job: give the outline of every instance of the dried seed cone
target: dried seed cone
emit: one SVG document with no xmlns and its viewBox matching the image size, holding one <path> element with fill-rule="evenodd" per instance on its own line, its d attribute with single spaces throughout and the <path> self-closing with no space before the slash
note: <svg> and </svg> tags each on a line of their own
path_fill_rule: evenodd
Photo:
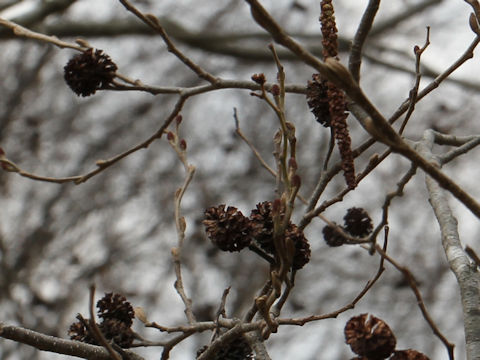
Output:
<svg viewBox="0 0 480 360">
<path fill-rule="evenodd" d="M 214 360 L 249 360 L 254 359 L 254 355 L 252 350 L 249 344 L 246 339 L 242 336 L 241 336 L 232 340 L 220 348 L 215 355 L 209 359 Z M 197 359 L 209 346 L 205 346 L 197 351 Z"/>
<path fill-rule="evenodd" d="M 123 323 L 129 327 L 131 326 L 133 321 L 134 316 L 134 311 L 132 306 L 126 299 L 122 294 L 107 293 L 104 297 L 97 302 L 98 316 L 104 320 L 111 319 L 115 319 Z"/>
<path fill-rule="evenodd" d="M 372 232 L 373 228 L 372 220 L 367 212 L 362 208 L 358 208 L 354 207 L 349 209 L 344 217 L 344 227 L 347 232 L 354 236 L 363 237 L 368 235 Z"/>
<path fill-rule="evenodd" d="M 256 205 L 256 209 L 252 210 L 250 217 L 252 232 L 252 236 L 262 249 L 271 254 L 275 254 L 275 247 L 273 239 L 273 234 L 274 228 L 272 211 L 273 207 L 271 202 L 265 201 Z M 285 232 L 285 237 L 291 239 L 295 247 L 295 255 L 294 253 L 292 268 L 295 270 L 301 269 L 309 262 L 311 254 L 310 246 L 302 231 L 294 224 L 290 222 Z M 282 217 L 284 211 L 280 211 Z"/>
<path fill-rule="evenodd" d="M 225 211 L 225 205 L 223 204 L 216 207 L 208 208 L 205 212 L 205 220 L 202 221 L 205 226 L 207 235 L 214 244 L 222 250 L 232 252 L 241 250 L 250 244 L 251 240 L 251 229 L 250 220 L 244 216 L 237 208 L 229 206 Z"/>
<path fill-rule="evenodd" d="M 129 325 L 117 319 L 113 318 L 107 318 L 98 326 L 106 339 L 114 341 L 118 345 L 123 348 L 127 348 L 131 346 L 133 342 L 134 338 L 134 334 Z"/>
<path fill-rule="evenodd" d="M 74 340 L 82 342 L 91 344 L 98 345 L 95 339 L 90 333 L 82 321 L 79 321 L 72 324 L 71 325 L 68 331 L 68 335 L 69 335 L 71 340 Z"/>
<path fill-rule="evenodd" d="M 256 204 L 256 208 L 251 211 L 250 219 L 252 231 L 252 237 L 255 239 L 262 249 L 271 254 L 273 254 L 275 250 L 273 239 L 273 228 L 272 203 L 268 201 Z"/>
<path fill-rule="evenodd" d="M 307 86 L 306 95 L 307 99 L 307 103 L 312 113 L 314 114 L 316 121 L 323 125 L 325 127 L 330 127 L 331 118 L 329 108 L 329 102 L 327 94 L 327 81 L 320 79 L 319 74 L 312 74 L 312 81 L 308 81 Z"/>
<path fill-rule="evenodd" d="M 85 97 L 94 94 L 99 89 L 106 87 L 114 79 L 117 66 L 103 51 L 98 49 L 94 51 L 95 50 L 91 48 L 81 54 L 77 55 L 70 59 L 64 68 L 64 78 L 68 86 L 79 96 Z"/>
<path fill-rule="evenodd" d="M 417 351 L 415 350 L 409 349 L 407 350 L 403 350 L 395 351 L 393 355 L 390 359 L 391 360 L 429 360 L 429 358 L 425 355 L 424 354 Z"/>
<path fill-rule="evenodd" d="M 98 326 L 100 330 L 107 340 L 111 340 L 121 347 L 124 348 L 130 347 L 134 339 L 134 334 L 130 327 L 131 327 L 134 316 L 134 309 L 122 294 L 106 293 L 104 297 L 97 302 L 98 316 L 103 320 Z M 71 325 L 68 332 L 71 339 L 87 343 L 99 345 L 96 339 L 90 332 L 82 320 L 80 315 L 76 317 L 80 320 Z"/>
<path fill-rule="evenodd" d="M 292 267 L 294 270 L 298 270 L 302 268 L 309 262 L 311 254 L 310 246 L 308 241 L 305 237 L 302 230 L 300 230 L 295 224 L 290 224 L 286 231 L 285 236 L 293 241 L 293 243 L 295 246 L 295 252 Z"/>
<path fill-rule="evenodd" d="M 334 227 L 328 225 L 323 228 L 323 233 L 324 239 L 328 246 L 332 247 L 336 247 L 341 246 L 346 243 L 347 239 Z"/>
<path fill-rule="evenodd" d="M 370 359 L 385 359 L 389 357 L 395 349 L 396 343 L 396 339 L 393 333 L 387 324 L 382 320 L 367 314 L 363 314 L 351 318 L 347 323 L 344 330 L 346 342 L 357 355 L 364 356 Z"/>
</svg>

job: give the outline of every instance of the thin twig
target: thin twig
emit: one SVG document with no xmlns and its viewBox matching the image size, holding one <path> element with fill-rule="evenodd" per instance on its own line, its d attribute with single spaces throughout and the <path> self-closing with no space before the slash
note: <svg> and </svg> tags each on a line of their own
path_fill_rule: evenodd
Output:
<svg viewBox="0 0 480 360">
<path fill-rule="evenodd" d="M 0 17 L 0 25 L 4 26 L 11 29 L 16 36 L 24 37 L 55 45 L 61 48 L 70 48 L 82 52 L 86 50 L 86 48 L 72 43 L 66 42 L 60 40 L 54 36 L 50 36 L 36 32 L 30 30 L 20 25 L 6 19 Z"/>
<path fill-rule="evenodd" d="M 326 200 L 315 209 L 309 210 L 311 204 L 316 203 L 321 194 L 330 180 L 334 175 L 334 173 L 338 173 L 335 168 L 341 164 L 337 164 L 336 166 L 326 173 L 320 179 L 309 202 L 309 204 L 299 224 L 299 228 L 303 229 L 316 217 L 323 212 L 330 206 L 343 200 L 344 197 L 352 190 L 347 187 L 330 199 Z M 381 155 L 375 154 L 370 158 L 369 162 L 363 171 L 356 176 L 356 183 L 358 184 L 382 162 L 387 157 L 391 154 L 391 150 L 387 150 Z"/>
<path fill-rule="evenodd" d="M 398 182 L 396 190 L 387 194 L 385 198 L 384 203 L 382 207 L 382 219 L 380 223 L 376 227 L 372 233 L 371 237 L 372 239 L 371 252 L 373 252 L 376 246 L 375 240 L 378 234 L 384 226 L 387 226 L 388 222 L 388 215 L 390 206 L 392 201 L 395 197 L 399 197 L 403 196 L 404 188 L 413 177 L 416 173 L 417 168 L 414 164 L 410 168 Z"/>
<path fill-rule="evenodd" d="M 170 351 L 178 344 L 193 334 L 195 333 L 193 332 L 186 332 L 184 333 L 179 335 L 175 337 L 166 343 L 162 352 L 161 359 L 161 360 L 165 360 L 169 359 Z"/>
<path fill-rule="evenodd" d="M 475 136 L 474 139 L 473 139 L 466 143 L 444 154 L 438 156 L 438 160 L 443 164 L 445 164 L 453 160 L 459 156 L 466 154 L 468 152 L 479 145 L 480 145 L 480 136 Z"/>
<path fill-rule="evenodd" d="M 409 269 L 399 264 L 385 252 L 382 248 L 377 245 L 375 249 L 377 252 L 403 274 L 413 292 L 415 296 L 419 307 L 423 316 L 434 333 L 446 347 L 449 355 L 449 359 L 452 360 L 454 359 L 454 354 L 453 350 L 455 345 L 449 342 L 448 340 L 441 332 L 430 315 L 425 305 L 422 297 L 417 285 L 417 282 L 412 274 Z"/>
<path fill-rule="evenodd" d="M 426 40 L 422 48 L 420 48 L 417 46 L 414 47 L 415 59 L 415 83 L 409 94 L 409 106 L 407 112 L 399 130 L 399 134 L 402 134 L 410 118 L 414 111 L 418 94 L 421 78 L 422 76 L 420 67 L 421 63 L 421 56 L 426 49 L 430 43 L 430 28 L 428 25 L 427 28 Z"/>
<path fill-rule="evenodd" d="M 435 89 L 446 79 L 455 71 L 461 67 L 468 60 L 473 58 L 474 54 L 474 50 L 480 42 L 480 36 L 476 36 L 470 45 L 458 59 L 444 71 L 441 73 L 418 93 L 416 100 L 418 102 Z M 409 109 L 410 103 L 409 99 L 406 99 L 402 104 L 389 119 L 389 123 L 393 123 Z"/>
<path fill-rule="evenodd" d="M 371 29 L 377 12 L 380 4 L 380 0 L 370 0 L 365 11 L 363 13 L 362 18 L 355 34 L 352 44 L 350 52 L 349 61 L 349 69 L 355 81 L 359 82 L 360 78 L 360 72 L 362 52 L 363 46 Z"/>
<path fill-rule="evenodd" d="M 258 310 L 255 301 L 254 301 L 251 307 L 246 313 L 244 317 L 244 321 L 247 322 L 251 322 L 255 316 Z M 271 280 L 270 279 L 266 281 L 264 285 L 260 291 L 258 296 L 255 297 L 257 298 L 266 295 L 271 290 L 272 286 Z"/>
<path fill-rule="evenodd" d="M 276 171 L 268 165 L 259 152 L 255 147 L 243 133 L 240 128 L 239 121 L 236 108 L 233 109 L 233 114 L 235 122 L 235 132 L 250 148 L 252 152 L 259 161 L 264 168 L 272 175 L 276 178 L 277 174 Z"/>
<path fill-rule="evenodd" d="M 364 297 L 382 275 L 385 269 L 384 266 L 384 260 L 380 258 L 379 267 L 376 273 L 372 279 L 368 281 L 364 287 L 360 292 L 350 303 L 335 311 L 326 314 L 320 315 L 312 315 L 307 317 L 294 319 L 278 319 L 276 320 L 279 325 L 295 325 L 302 326 L 309 322 L 322 320 L 332 318 L 337 318 L 340 314 L 352 309 L 355 308 L 356 304 Z M 383 247 L 384 251 L 386 251 L 388 243 L 388 227 L 385 232 L 385 239 Z"/>
<path fill-rule="evenodd" d="M 327 153 L 326 153 L 322 168 L 322 175 L 326 170 L 327 172 L 329 162 L 335 146 L 335 142 L 334 131 L 332 127 L 330 127 L 330 136 L 328 148 Z"/>
<path fill-rule="evenodd" d="M 240 124 L 236 108 L 234 108 L 234 115 L 233 113 L 235 124 L 235 128 L 236 128 L 235 132 L 249 147 L 254 155 L 260 163 L 274 178 L 279 179 L 280 182 L 283 182 L 283 179 L 279 177 L 278 173 L 274 169 L 270 167 L 261 155 L 254 145 L 247 137 L 240 128 Z M 297 193 L 296 197 L 305 204 L 309 203 L 301 194 Z M 264 256 L 259 254 L 261 256 L 265 258 Z"/>
<path fill-rule="evenodd" d="M 224 291 L 222 295 L 221 302 L 218 309 L 216 313 L 216 317 L 215 321 L 217 325 L 217 326 L 212 333 L 210 342 L 213 342 L 216 337 L 220 334 L 220 322 L 219 322 L 221 317 L 226 318 L 227 318 L 226 311 L 225 306 L 226 308 L 226 303 L 227 297 L 230 291 L 230 287 L 229 287 L 224 290 Z"/>
<path fill-rule="evenodd" d="M 400 13 L 396 14 L 390 18 L 379 22 L 375 25 L 371 31 L 371 36 L 376 36 L 384 34 L 387 31 L 391 29 L 395 29 L 395 27 L 404 21 L 412 18 L 412 16 L 416 15 L 432 6 L 439 5 L 443 0 L 426 0 L 421 2 L 417 1 L 411 3 L 411 6 L 406 6 Z"/>
<path fill-rule="evenodd" d="M 15 165 L 17 169 L 13 172 L 17 172 L 21 176 L 36 180 L 61 184 L 63 183 L 72 182 L 76 184 L 80 184 L 88 180 L 124 158 L 137 151 L 149 147 L 151 143 L 160 138 L 163 134 L 165 130 L 176 117 L 181 110 L 185 102 L 189 96 L 185 95 L 180 97 L 171 113 L 167 117 L 161 127 L 152 135 L 147 139 L 122 153 L 115 156 L 109 159 L 103 160 L 99 160 L 96 162 L 97 168 L 83 175 L 59 178 L 38 176 L 25 171 L 19 168 Z M 0 159 L 0 163 L 5 163 L 9 165 L 14 165 L 12 162 L 5 159 Z"/>
<path fill-rule="evenodd" d="M 95 285 L 92 284 L 90 287 L 89 302 L 89 313 L 90 311 L 89 328 L 91 329 L 96 341 L 103 346 L 114 360 L 122 360 L 121 356 L 114 350 L 110 344 L 105 338 L 98 326 L 95 319 L 94 304 L 95 289 Z"/>
<path fill-rule="evenodd" d="M 159 19 L 155 16 L 151 14 L 144 14 L 134 6 L 127 0 L 119 0 L 122 5 L 129 11 L 131 12 L 144 22 L 160 35 L 167 46 L 169 52 L 173 53 L 177 58 L 181 61 L 201 78 L 206 80 L 212 84 L 216 84 L 217 80 L 214 76 L 203 69 L 197 64 L 179 50 L 173 43 L 160 23 Z"/>
<path fill-rule="evenodd" d="M 196 322 L 192 307 L 192 300 L 187 295 L 183 284 L 183 280 L 181 268 L 181 255 L 185 238 L 186 223 L 184 218 L 181 214 L 181 202 L 184 194 L 190 183 L 193 178 L 196 168 L 187 162 L 186 149 L 186 141 L 179 138 L 178 130 L 181 119 L 181 115 L 176 118 L 177 121 L 175 133 L 171 133 L 168 138 L 171 145 L 176 152 L 179 159 L 184 166 L 186 175 L 182 187 L 176 190 L 175 195 L 174 215 L 178 240 L 177 246 L 173 247 L 171 251 L 175 269 L 176 279 L 174 286 L 177 292 L 181 298 L 185 306 L 185 313 L 189 323 L 192 324 Z"/>
</svg>

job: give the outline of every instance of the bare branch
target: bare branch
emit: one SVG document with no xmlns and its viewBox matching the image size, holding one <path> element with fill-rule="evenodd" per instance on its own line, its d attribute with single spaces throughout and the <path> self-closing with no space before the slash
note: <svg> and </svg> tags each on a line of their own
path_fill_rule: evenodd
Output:
<svg viewBox="0 0 480 360">
<path fill-rule="evenodd" d="M 36 32 L 30 30 L 24 27 L 6 19 L 0 18 L 0 25 L 11 29 L 15 35 L 32 39 L 44 42 L 53 44 L 61 48 L 69 48 L 81 51 L 86 50 L 81 46 L 77 45 L 59 40 L 59 39 L 53 36 L 49 36 Z"/>
<path fill-rule="evenodd" d="M 480 353 L 480 316 L 480 274 L 476 268 L 476 264 L 472 264 L 462 246 L 458 232 L 457 221 L 449 205 L 445 192 L 439 187 L 437 183 L 427 176 L 426 183 L 429 194 L 431 205 L 439 224 L 442 238 L 442 244 L 449 264 L 452 271 L 455 275 L 460 288 L 460 292 L 462 300 L 467 353 L 467 359 L 475 359 Z M 422 142 L 419 146 L 422 153 L 425 157 L 436 160 L 431 151 L 434 141 L 433 133 L 427 131 L 424 135 Z"/>
<path fill-rule="evenodd" d="M 302 318 L 296 319 L 279 319 L 276 321 L 280 324 L 291 325 L 297 325 L 302 326 L 309 322 L 321 320 L 331 318 L 335 318 L 342 313 L 355 308 L 356 304 L 364 297 L 377 281 L 381 276 L 385 270 L 384 265 L 384 260 L 381 256 L 378 269 L 376 273 L 372 279 L 367 282 L 365 286 L 360 292 L 352 301 L 352 302 L 341 308 L 333 312 L 322 315 L 314 315 Z M 388 225 L 385 228 L 385 238 L 383 247 L 383 251 L 387 252 L 388 240 Z"/>
<path fill-rule="evenodd" d="M 359 83 L 360 77 L 360 71 L 362 51 L 363 46 L 367 38 L 368 34 L 372 27 L 375 16 L 378 10 L 380 4 L 380 0 L 370 0 L 365 11 L 362 16 L 362 18 L 355 34 L 353 42 L 351 48 L 349 60 L 349 70 L 355 80 Z"/>
<path fill-rule="evenodd" d="M 430 27 L 427 26 L 427 31 L 426 40 L 424 44 L 421 48 L 417 46 L 414 47 L 415 59 L 416 57 L 415 64 L 415 83 L 409 94 L 409 107 L 399 130 L 399 134 L 402 134 L 410 118 L 414 111 L 418 94 L 420 83 L 421 78 L 422 74 L 421 73 L 420 66 L 421 56 L 425 50 L 426 50 L 430 43 Z"/>
<path fill-rule="evenodd" d="M 374 26 L 371 32 L 371 36 L 376 36 L 382 34 L 391 29 L 392 29 L 399 24 L 409 19 L 413 16 L 433 6 L 439 5 L 443 0 L 426 0 L 422 1 L 418 1 L 411 4 L 413 5 L 407 7 L 401 12 L 395 15 L 388 19 L 381 21 Z"/>
<path fill-rule="evenodd" d="M 433 332 L 443 343 L 447 349 L 449 355 L 449 359 L 452 360 L 454 359 L 454 344 L 450 343 L 448 340 L 441 332 L 430 315 L 425 305 L 421 294 L 418 288 L 417 283 L 413 275 L 408 268 L 404 267 L 399 264 L 392 258 L 386 254 L 386 252 L 377 245 L 376 250 L 379 254 L 398 269 L 403 274 L 405 278 L 408 282 L 417 300 L 417 303 L 421 311 L 423 316 L 431 328 Z"/>
<path fill-rule="evenodd" d="M 32 346 L 40 350 L 52 352 L 92 360 L 111 360 L 111 357 L 107 350 L 101 346 L 97 346 L 71 340 L 67 340 L 42 334 L 31 330 L 20 327 L 7 325 L 0 323 L 0 337 L 1 337 Z M 132 352 L 128 351 L 127 352 L 131 360 L 143 360 L 143 358 Z"/>
<path fill-rule="evenodd" d="M 403 155 L 435 179 L 439 184 L 450 192 L 459 200 L 473 213 L 480 219 L 480 204 L 460 187 L 437 168 L 423 158 L 402 139 L 365 95 L 346 68 L 337 61 L 330 58 L 323 64 L 299 44 L 289 37 L 257 0 L 244 0 L 250 4 L 252 15 L 257 22 L 268 31 L 277 42 L 291 50 L 307 64 L 313 67 L 329 80 L 344 90 L 350 98 L 368 114 L 367 118 L 353 106 L 352 111 L 361 122 L 365 129 L 371 134 L 373 138 L 391 147 L 393 151 Z"/>
<path fill-rule="evenodd" d="M 127 0 L 119 0 L 126 9 L 131 12 L 143 21 L 148 25 L 161 36 L 163 40 L 167 46 L 168 50 L 172 53 L 187 66 L 201 78 L 202 78 L 213 84 L 214 84 L 218 81 L 214 76 L 203 69 L 197 64 L 179 50 L 177 48 L 171 40 L 165 31 L 161 24 L 160 20 L 152 14 L 144 14 L 134 6 Z"/>
<path fill-rule="evenodd" d="M 100 344 L 107 350 L 111 357 L 115 360 L 121 360 L 119 354 L 114 351 L 112 347 L 105 338 L 98 326 L 95 319 L 94 305 L 95 287 L 93 284 L 90 287 L 89 306 L 90 318 L 88 323 L 91 330 L 96 340 Z"/>
</svg>

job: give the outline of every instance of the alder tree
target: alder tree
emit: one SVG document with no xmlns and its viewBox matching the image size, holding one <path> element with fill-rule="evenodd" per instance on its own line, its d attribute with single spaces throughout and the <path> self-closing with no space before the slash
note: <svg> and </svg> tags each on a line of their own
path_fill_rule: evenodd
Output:
<svg viewBox="0 0 480 360">
<path fill-rule="evenodd" d="M 480 217 L 480 205 L 477 194 L 475 152 L 480 140 L 474 100 L 480 81 L 454 76 L 475 60 L 474 51 L 480 41 L 480 3 L 476 0 L 459 1 L 465 12 L 442 19 L 426 17 L 446 4 L 439 0 L 392 2 L 369 0 L 354 5 L 346 1 L 246 1 L 165 2 L 122 0 L 89 3 L 88 8 L 73 0 L 31 1 L 0 1 L 0 34 L 5 52 L 1 55 L 0 178 L 1 189 L 0 244 L 0 355 L 1 359 L 42 358 L 53 352 L 62 358 L 109 359 L 184 358 L 215 359 L 328 358 L 377 359 L 480 359 L 480 261 L 472 242 Z M 449 65 L 434 70 L 425 59 L 433 47 L 447 49 Z M 453 39 L 464 48 L 457 54 L 445 43 Z M 400 41 L 413 23 L 421 30 Z M 446 23 L 449 27 L 445 40 L 436 35 Z M 468 31 L 468 36 L 455 36 L 455 26 Z M 357 17 L 348 14 L 362 7 Z"/>
</svg>

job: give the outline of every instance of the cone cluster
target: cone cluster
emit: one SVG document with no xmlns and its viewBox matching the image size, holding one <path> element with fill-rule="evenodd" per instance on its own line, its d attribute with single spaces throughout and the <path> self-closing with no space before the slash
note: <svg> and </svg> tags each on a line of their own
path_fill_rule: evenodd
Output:
<svg viewBox="0 0 480 360">
<path fill-rule="evenodd" d="M 339 231 L 339 227 L 345 232 L 355 237 L 361 238 L 370 234 L 373 229 L 373 223 L 367 211 L 362 208 L 353 207 L 348 209 L 346 214 L 344 217 L 344 226 L 332 226 L 328 225 L 323 228 L 323 234 L 325 242 L 332 247 L 340 246 L 348 242 L 344 235 Z"/>
<path fill-rule="evenodd" d="M 208 208 L 205 212 L 205 219 L 203 222 L 207 236 L 220 250 L 233 252 L 240 251 L 246 247 L 254 245 L 259 247 L 268 254 L 275 255 L 273 213 L 272 202 L 267 201 L 257 204 L 255 209 L 252 210 L 249 218 L 245 217 L 237 208 L 230 206 L 226 209 L 224 204 Z M 289 223 L 284 234 L 285 239 L 290 238 L 295 246 L 292 269 L 297 270 L 303 268 L 309 261 L 311 253 L 309 243 L 302 231 L 294 224 L 290 222 Z M 280 209 L 280 217 L 283 217 L 283 211 Z"/>
<path fill-rule="evenodd" d="M 361 314 L 361 315 L 353 317 L 347 322 L 344 331 L 346 343 L 350 346 L 351 350 L 359 356 L 350 360 L 380 360 L 384 359 L 397 360 L 429 360 L 427 356 L 415 350 L 410 349 L 406 350 L 395 350 L 396 344 L 396 339 L 390 327 L 382 320 L 374 316 L 367 314 Z"/>
<path fill-rule="evenodd" d="M 130 347 L 134 339 L 134 335 L 131 327 L 133 322 L 134 314 L 133 308 L 122 294 L 107 293 L 104 297 L 97 302 L 97 310 L 98 317 L 102 319 L 101 323 L 97 325 L 106 339 L 112 341 L 122 348 L 126 348 Z M 68 333 L 71 339 L 95 345 L 99 345 L 98 341 L 92 333 L 87 320 L 80 315 L 77 316 L 78 321 L 71 325 Z"/>
</svg>

